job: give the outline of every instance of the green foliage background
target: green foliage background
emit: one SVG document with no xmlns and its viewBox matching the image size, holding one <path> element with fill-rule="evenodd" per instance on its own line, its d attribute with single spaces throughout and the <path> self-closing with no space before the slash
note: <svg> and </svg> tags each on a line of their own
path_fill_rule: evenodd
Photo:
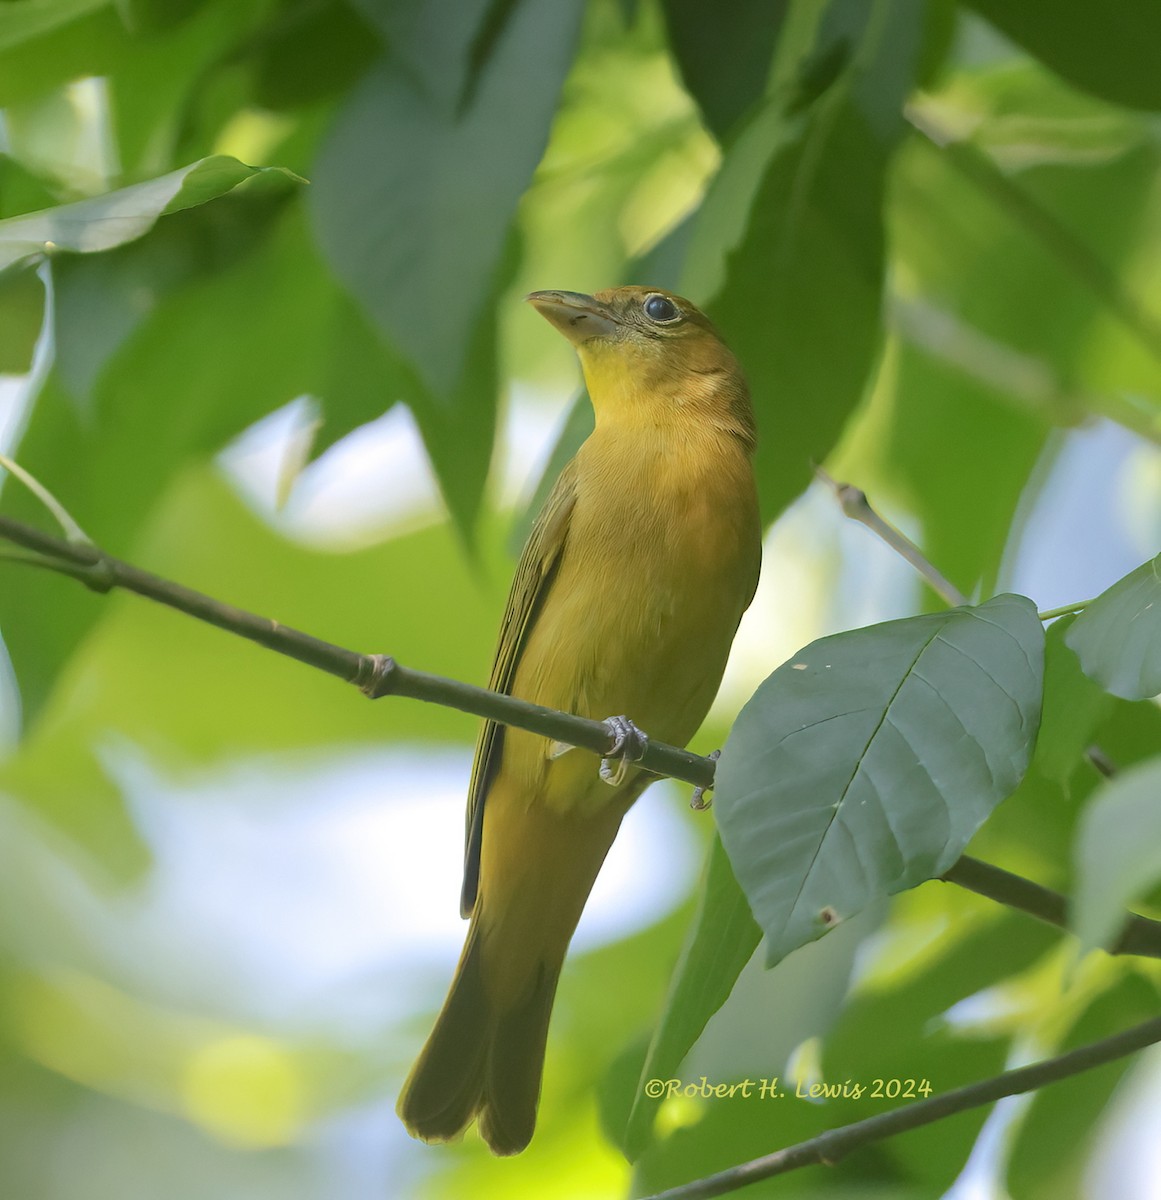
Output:
<svg viewBox="0 0 1161 1200">
<path fill-rule="evenodd" d="M 109 552 L 327 639 L 462 679 L 483 680 L 512 557 L 527 519 L 498 488 L 497 427 L 513 385 L 559 394 L 576 385 L 568 351 L 518 303 L 529 289 L 649 283 L 681 290 L 710 312 L 746 366 L 758 410 L 760 495 L 773 524 L 809 485 L 813 461 L 864 486 L 965 592 L 986 600 L 1011 576 L 1023 529 L 1067 432 L 1103 417 L 1139 438 L 1145 462 L 1161 431 L 1161 9 L 1148 0 L 1115 0 L 1096 22 L 1085 0 L 736 0 L 719 6 L 672 0 L 0 0 L 0 371 L 34 377 L 33 398 L 9 425 L 8 446 Z M 291 772 L 305 750 L 340 757 L 374 746 L 464 750 L 475 724 L 457 713 L 395 702 L 370 705 L 325 678 L 125 596 L 96 597 L 59 578 L 0 563 L 0 627 L 12 666 L 0 814 L 0 1195 L 26 1197 L 228 1196 L 641 1196 L 881 1109 L 881 1102 L 640 1104 L 637 1075 L 664 1012 L 652 1058 L 684 1078 L 785 1074 L 787 1056 L 825 1078 L 923 1077 L 939 1092 L 1156 1012 L 1158 974 L 1146 963 L 1094 954 L 1075 965 L 1076 941 L 944 884 L 927 884 L 872 910 L 763 975 L 748 959 L 758 938 L 719 848 L 685 904 L 647 930 L 573 959 L 561 987 L 538 1139 L 518 1162 L 493 1162 L 474 1140 L 436 1151 L 405 1144 L 387 1110 L 429 1017 L 346 1026 L 336 1017 L 278 1021 L 203 982 L 185 992 L 133 953 L 127 910 L 157 869 L 114 750 L 128 746 L 170 778 L 204 778 L 254 756 Z M 1082 751 L 1095 738 L 1122 767 L 1161 752 L 1161 719 L 1153 702 L 1110 697 L 1081 673 L 1063 622 L 1048 631 L 1043 735 L 1029 774 L 973 841 L 973 853 L 1069 893 L 1079 872 L 1087 944 L 1100 943 L 1109 912 L 1147 896 L 1161 868 L 1133 835 L 1150 821 L 1156 762 L 1103 795 Z M 307 395 L 316 457 L 399 404 L 415 419 L 444 503 L 431 521 L 379 530 L 356 549 L 310 544 L 240 496 L 218 455 L 262 417 Z M 1123 1064 L 1039 1094 L 1017 1116 L 991 1169 L 1014 1199 L 1083 1196 L 1080 1181 Z M 842 1163 L 753 1188 L 752 1195 L 938 1197 L 953 1183 L 982 1127 L 983 1112 L 956 1117 Z M 582 406 L 565 422 L 546 479 L 585 434 Z M 6 484 L 4 511 L 40 522 L 35 502 Z M 719 713 L 695 746 L 721 745 L 729 722 Z M 838 568 L 814 557 L 819 589 L 838 586 Z M 1114 582 L 1090 573 L 1090 595 Z"/>
</svg>

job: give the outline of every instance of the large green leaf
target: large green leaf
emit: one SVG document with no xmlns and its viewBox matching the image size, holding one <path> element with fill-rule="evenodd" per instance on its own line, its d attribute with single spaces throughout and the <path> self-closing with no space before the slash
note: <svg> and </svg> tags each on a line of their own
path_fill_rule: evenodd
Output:
<svg viewBox="0 0 1161 1200">
<path fill-rule="evenodd" d="M 145 235 L 161 216 L 199 205 L 227 193 L 246 180 L 270 172 L 288 176 L 281 168 L 251 167 L 229 156 L 214 155 L 155 179 L 89 199 L 0 221 L 0 270 L 24 259 L 59 250 L 87 253 L 109 250 Z"/>
<path fill-rule="evenodd" d="M 508 22 L 465 112 L 458 115 L 417 83 L 400 62 L 392 60 L 375 69 L 346 105 L 318 159 L 310 201 L 323 252 L 388 340 L 410 364 L 437 402 L 449 405 L 465 371 L 471 337 L 486 309 L 500 271 L 516 205 L 543 151 L 561 83 L 571 61 L 580 9 L 576 2 L 547 6 L 524 1 Z"/>
<path fill-rule="evenodd" d="M 1137 568 L 1104 592 L 1083 611 L 1067 634 L 1066 642 L 1076 653 L 1085 672 L 1115 696 L 1131 700 L 1148 698 L 1161 693 L 1161 555 Z"/>
<path fill-rule="evenodd" d="M 1116 104 L 1149 110 L 1161 109 L 1161 82 L 1154 50 L 1161 41 L 1161 8 L 1152 0 L 1120 0 L 1101 9 L 1099 20 L 1095 20 L 1092 5 L 1084 0 L 965 0 L 965 3 L 1071 83 Z"/>
<path fill-rule="evenodd" d="M 764 513 L 773 517 L 809 482 L 811 462 L 823 460 L 863 391 L 880 342 L 880 302 L 884 256 L 881 205 L 886 166 L 903 130 L 902 105 L 911 89 L 923 36 L 924 6 L 910 1 L 871 4 L 838 0 L 826 8 L 812 53 L 735 141 L 707 198 L 693 238 L 684 286 L 696 297 L 713 296 L 708 309 L 745 367 L 754 394 L 760 432 L 757 472 Z M 833 82 L 815 78 L 821 66 L 834 63 L 840 72 Z M 803 99 L 820 86 L 823 93 L 811 104 Z"/>
<path fill-rule="evenodd" d="M 652 1095 L 646 1085 L 653 1078 L 671 1079 L 707 1023 L 728 998 L 738 977 L 757 947 L 761 933 L 752 916 L 744 894 L 739 887 L 719 839 L 713 841 L 700 890 L 698 908 L 674 973 L 664 1010 L 648 1048 L 624 1134 L 623 1149 L 630 1160 L 636 1159 L 649 1141 L 654 1119 L 663 1097 Z"/>
<path fill-rule="evenodd" d="M 709 7 L 697 0 L 665 0 L 662 5 L 671 44 L 685 84 L 698 103 L 707 125 L 720 140 L 724 140 L 740 118 L 761 98 L 769 75 L 773 50 L 790 0 L 744 0 L 725 8 Z"/>
<path fill-rule="evenodd" d="M 1110 945 L 1122 926 L 1125 909 L 1141 898 L 1161 877 L 1161 759 L 1153 758 L 1124 770 L 1094 793 L 1085 810 L 1073 850 L 1077 882 L 1070 922 L 1085 949 Z"/>
<path fill-rule="evenodd" d="M 994 807 L 1017 787 L 1030 760 L 1039 719 L 1044 635 L 1031 601 L 1007 594 L 976 608 L 959 608 L 834 635 L 812 643 L 768 678 L 741 712 L 719 762 L 715 806 L 723 843 L 766 939 L 771 964 L 861 910 L 874 898 L 898 892 L 947 870 Z"/>
</svg>

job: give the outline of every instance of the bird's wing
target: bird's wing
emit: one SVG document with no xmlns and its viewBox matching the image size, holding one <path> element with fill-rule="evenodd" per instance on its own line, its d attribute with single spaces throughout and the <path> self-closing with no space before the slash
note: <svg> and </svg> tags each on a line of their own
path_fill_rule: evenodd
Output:
<svg viewBox="0 0 1161 1200">
<path fill-rule="evenodd" d="M 555 578 L 565 544 L 576 497 L 575 459 L 566 465 L 536 520 L 524 548 L 510 589 L 488 686 L 490 690 L 509 694 L 525 642 Z M 468 795 L 464 877 L 461 898 L 461 915 L 469 916 L 475 904 L 479 875 L 483 807 L 486 795 L 500 761 L 505 727 L 489 719 L 479 734 Z"/>
</svg>

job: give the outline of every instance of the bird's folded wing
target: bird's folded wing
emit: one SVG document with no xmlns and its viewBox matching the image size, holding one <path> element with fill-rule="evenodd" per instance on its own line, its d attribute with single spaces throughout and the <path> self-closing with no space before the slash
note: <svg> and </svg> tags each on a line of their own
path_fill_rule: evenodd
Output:
<svg viewBox="0 0 1161 1200">
<path fill-rule="evenodd" d="M 519 561 L 506 606 L 488 686 L 491 690 L 509 694 L 524 645 L 555 579 L 565 545 L 576 496 L 575 459 L 566 465 L 536 520 Z M 474 906 L 478 889 L 483 809 L 486 795 L 500 760 L 504 735 L 503 725 L 486 720 L 479 736 L 468 794 L 464 877 L 461 898 L 461 914 L 469 917 Z"/>
</svg>

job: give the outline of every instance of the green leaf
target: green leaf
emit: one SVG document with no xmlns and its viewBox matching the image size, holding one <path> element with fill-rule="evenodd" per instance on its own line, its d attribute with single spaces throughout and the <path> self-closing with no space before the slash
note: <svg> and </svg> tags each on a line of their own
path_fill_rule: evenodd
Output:
<svg viewBox="0 0 1161 1200">
<path fill-rule="evenodd" d="M 0 5 L 0 39 L 6 30 L 11 34 L 0 48 L 0 107 L 38 97 L 77 78 L 108 76 L 133 53 L 133 41 L 110 0 L 74 0 L 21 0 Z M 26 19 L 20 10 L 28 10 Z"/>
<path fill-rule="evenodd" d="M 459 118 L 419 89 L 401 65 L 389 62 L 374 70 L 346 104 L 318 158 L 310 198 L 319 242 L 336 272 L 436 398 L 448 404 L 464 372 L 470 336 L 486 306 L 499 273 L 516 206 L 543 151 L 559 90 L 573 53 L 580 8 L 574 1 L 548 6 L 525 1 L 509 23 L 482 76 L 470 108 Z"/>
<path fill-rule="evenodd" d="M 1029 764 L 1039 719 L 1044 636 L 1032 602 L 1009 594 L 979 606 L 910 618 L 823 638 L 810 645 L 768 677 L 739 715 L 718 765 L 715 808 L 723 844 L 766 938 L 769 964 L 856 913 L 877 897 L 896 893 L 947 870 L 994 807 L 1015 789 Z"/>
<path fill-rule="evenodd" d="M 1142 565 L 1110 587 L 1085 608 L 1068 632 L 1065 643 L 1075 651 L 1085 672 L 1112 694 L 1128 700 L 1146 699 L 1161 693 L 1161 555 Z"/>
<path fill-rule="evenodd" d="M 810 462 L 824 459 L 863 392 L 879 346 L 884 244 L 881 210 L 886 167 L 903 131 L 902 106 L 911 89 L 922 43 L 924 6 L 908 0 L 895 4 L 838 1 L 827 8 L 813 53 L 788 91 L 784 86 L 736 139 L 707 197 L 693 240 L 683 289 L 697 296 L 713 295 L 708 310 L 745 367 L 755 401 L 760 432 L 757 473 L 764 514 L 773 517 L 809 482 Z M 840 74 L 826 83 L 819 98 L 803 109 L 813 69 L 821 62 L 836 62 Z"/>
<path fill-rule="evenodd" d="M 40 37 L 80 17 L 99 9 L 109 6 L 112 0 L 21 0 L 21 3 L 0 3 L 0 52 L 8 51 Z"/>
<path fill-rule="evenodd" d="M 220 245 L 205 235 L 196 243 L 217 270 L 170 288 L 159 263 L 141 263 L 136 246 L 117 252 L 124 279 L 98 272 L 69 292 L 68 329 L 61 329 L 62 347 L 73 347 L 50 376 L 17 452 L 22 463 L 47 485 L 109 551 L 130 556 L 139 531 L 173 473 L 188 462 L 210 455 L 257 418 L 306 393 L 319 398 L 325 415 L 325 441 L 384 413 L 398 396 L 399 368 L 348 304 L 313 251 L 300 209 L 295 205 L 246 243 L 231 226 Z M 51 691 L 56 675 L 100 610 L 71 596 L 47 605 L 34 581 L 27 595 L 0 591 L 0 619 L 20 683 L 26 718 L 31 718 Z M 4 510 L 37 521 L 34 505 L 18 491 L 4 490 Z M 94 297 L 103 294 L 113 314 L 94 319 Z M 125 295 L 145 304 L 145 314 L 132 312 Z M 86 331 L 100 344 L 85 345 Z M 181 277 L 183 259 L 172 268 Z"/>
<path fill-rule="evenodd" d="M 1074 849 L 1074 862 L 1077 882 L 1070 922 L 1085 949 L 1111 945 L 1122 926 L 1125 910 L 1142 897 L 1161 877 L 1161 758 L 1153 758 L 1122 771 L 1093 794 L 1083 815 Z"/>
<path fill-rule="evenodd" d="M 0 374 L 24 374 L 29 370 L 43 321 L 45 297 L 44 287 L 35 270 L 25 270 L 0 273 Z"/>
<path fill-rule="evenodd" d="M 637 1158 L 651 1139 L 653 1122 L 663 1099 L 648 1096 L 645 1086 L 649 1079 L 672 1077 L 708 1022 L 728 998 L 741 971 L 756 950 L 761 934 L 718 838 L 713 839 L 700 890 L 698 908 L 674 973 L 663 1013 L 648 1048 L 623 1137 L 622 1148 L 631 1162 Z"/>
<path fill-rule="evenodd" d="M 1010 1153 L 1007 1164 L 1006 1193 L 1014 1200 L 1086 1200 L 1093 1193 L 1083 1184 L 1089 1160 L 1102 1138 L 1107 1107 L 1126 1072 L 1133 1066 L 1133 1058 L 1122 1058 L 1034 1092 L 1009 1141 Z M 1112 1035 L 1156 1015 L 1158 1002 L 1157 990 L 1139 976 L 1127 976 L 1096 998 L 1069 1030 L 1062 1042 L 1053 1048 L 1053 1053 L 1064 1053 Z"/>
<path fill-rule="evenodd" d="M 1113 103 L 1151 111 L 1161 108 L 1161 74 L 1157 69 L 1155 47 L 1161 43 L 1161 8 L 1152 0 L 1121 0 L 1102 9 L 1097 21 L 1089 0 L 964 0 L 967 5 L 1071 83 Z"/>
<path fill-rule="evenodd" d="M 555 443 L 530 499 L 512 526 L 508 540 L 509 549 L 514 558 L 518 558 L 536 519 L 564 467 L 592 432 L 595 420 L 590 400 L 586 392 L 582 390 L 574 399 L 567 413 Z"/>
<path fill-rule="evenodd" d="M 375 33 L 350 5 L 339 0 L 329 0 L 320 4 L 303 5 L 287 11 L 284 21 L 269 30 L 258 49 L 254 99 L 262 106 L 275 110 L 298 110 L 347 88 L 368 68 L 381 49 Z"/>
<path fill-rule="evenodd" d="M 1112 707 L 1112 700 L 1082 669 L 1075 653 L 1066 643 L 1066 637 L 1076 618 L 1068 615 L 1054 622 L 1046 631 L 1043 710 L 1034 762 L 1037 768 L 1050 779 L 1065 785 L 1093 738 L 1094 732 Z"/>
<path fill-rule="evenodd" d="M 56 250 L 90 253 L 107 250 L 138 238 L 150 230 L 160 216 L 202 204 L 228 192 L 247 179 L 270 172 L 290 176 L 280 168 L 251 167 L 229 156 L 212 156 L 155 179 L 89 199 L 0 221 L 0 270 L 26 258 Z"/>
<path fill-rule="evenodd" d="M 762 97 L 770 70 L 773 50 L 789 6 L 789 0 L 745 0 L 722 10 L 695 0 L 664 0 L 663 7 L 670 42 L 685 85 L 697 102 L 708 127 L 721 142 L 728 135 L 741 117 Z"/>
<path fill-rule="evenodd" d="M 117 9 L 128 29 L 135 33 L 152 33 L 169 29 L 184 22 L 206 4 L 206 0 L 115 0 Z"/>
</svg>

